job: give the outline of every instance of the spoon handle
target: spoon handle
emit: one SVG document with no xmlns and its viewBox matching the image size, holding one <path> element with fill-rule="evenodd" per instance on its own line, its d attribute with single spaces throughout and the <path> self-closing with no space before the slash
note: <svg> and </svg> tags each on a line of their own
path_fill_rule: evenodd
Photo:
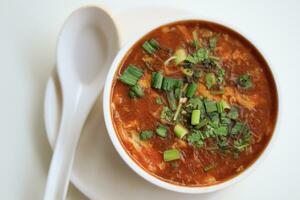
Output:
<svg viewBox="0 0 300 200">
<path fill-rule="evenodd" d="M 65 199 L 68 187 L 74 159 L 77 145 L 80 135 L 82 129 L 87 116 L 87 112 L 83 112 L 80 110 L 72 109 L 77 106 L 73 106 L 73 107 L 66 103 L 63 109 L 61 124 L 59 129 L 59 133 L 57 138 L 51 162 L 50 168 L 48 174 L 48 178 L 45 191 L 44 200 L 61 200 Z"/>
</svg>

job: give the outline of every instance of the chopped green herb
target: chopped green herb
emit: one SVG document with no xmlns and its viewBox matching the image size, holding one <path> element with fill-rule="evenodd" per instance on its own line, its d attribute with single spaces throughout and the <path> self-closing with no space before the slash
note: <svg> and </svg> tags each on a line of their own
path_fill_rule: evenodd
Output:
<svg viewBox="0 0 300 200">
<path fill-rule="evenodd" d="M 137 98 L 137 96 L 135 92 L 131 90 L 129 90 L 128 95 L 131 99 Z"/>
<path fill-rule="evenodd" d="M 234 106 L 233 106 L 228 113 L 228 115 L 227 116 L 231 119 L 237 119 L 238 117 L 238 108 Z"/>
<path fill-rule="evenodd" d="M 212 50 L 213 49 L 216 47 L 217 43 L 217 37 L 213 37 L 209 39 L 209 46 Z"/>
<path fill-rule="evenodd" d="M 166 91 L 169 91 L 175 88 L 180 87 L 181 87 L 182 83 L 182 81 L 180 80 L 168 77 L 164 77 L 162 85 L 162 89 Z"/>
<path fill-rule="evenodd" d="M 152 39 L 149 40 L 150 45 L 155 49 L 158 50 L 156 49 L 160 49 L 160 45 L 159 44 L 156 40 L 152 38 Z"/>
<path fill-rule="evenodd" d="M 158 43 L 155 39 L 150 39 L 149 41 L 145 41 L 143 45 L 142 46 L 142 47 L 147 53 L 152 54 L 158 49 L 160 48 L 159 44 Z"/>
<path fill-rule="evenodd" d="M 142 77 L 144 73 L 142 69 L 139 68 L 134 65 L 130 64 L 124 71 L 122 75 L 119 78 L 120 81 L 128 85 L 132 86 L 136 84 L 138 80 Z"/>
<path fill-rule="evenodd" d="M 182 107 L 182 103 L 179 103 L 179 104 L 175 113 L 173 120 L 176 121 L 178 117 Z"/>
<path fill-rule="evenodd" d="M 202 119 L 204 120 L 200 120 L 200 122 L 196 127 L 196 129 L 200 129 L 201 128 L 209 123 L 209 120 L 206 118 Z"/>
<path fill-rule="evenodd" d="M 193 82 L 192 83 L 188 85 L 186 95 L 187 97 L 192 98 L 194 95 L 197 89 L 197 84 Z"/>
<path fill-rule="evenodd" d="M 140 139 L 143 140 L 148 140 L 149 139 L 153 136 L 153 132 L 151 131 L 142 131 L 140 134 Z"/>
<path fill-rule="evenodd" d="M 197 69 L 199 70 L 195 70 L 194 73 L 194 77 L 196 78 L 200 78 L 202 76 L 202 72 L 203 73 L 201 69 Z"/>
<path fill-rule="evenodd" d="M 217 109 L 219 113 L 221 113 L 225 111 L 225 109 L 230 109 L 230 107 L 228 103 L 226 101 L 222 100 L 218 102 L 217 103 Z"/>
<path fill-rule="evenodd" d="M 194 98 L 190 98 L 187 104 L 187 107 L 191 107 L 193 110 L 196 109 L 201 109 L 203 106 L 202 100 L 198 97 L 192 97 Z"/>
<path fill-rule="evenodd" d="M 209 54 L 209 50 L 205 48 L 201 48 L 197 50 L 194 54 L 190 55 L 187 56 L 186 60 L 191 63 L 196 64 L 202 62 L 206 59 L 208 58 Z"/>
<path fill-rule="evenodd" d="M 157 89 L 161 89 L 163 81 L 163 75 L 161 71 L 157 72 L 152 72 L 152 79 L 151 83 L 152 87 Z"/>
<path fill-rule="evenodd" d="M 211 100 L 206 100 L 208 99 L 204 100 L 204 104 L 207 112 L 209 113 L 217 111 L 217 109 L 216 102 L 215 102 Z"/>
<path fill-rule="evenodd" d="M 214 129 L 215 134 L 219 136 L 227 136 L 228 132 L 228 126 L 226 125 L 222 125 L 218 127 L 219 128 Z"/>
<path fill-rule="evenodd" d="M 195 30 L 192 32 L 193 40 L 193 44 L 196 49 L 199 49 L 200 44 L 199 41 L 198 34 L 197 30 Z"/>
<path fill-rule="evenodd" d="M 199 110 L 193 110 L 192 113 L 191 120 L 191 124 L 194 125 L 198 125 L 200 123 L 200 119 L 201 111 Z"/>
<path fill-rule="evenodd" d="M 170 108 L 165 106 L 164 106 L 161 112 L 160 118 L 169 122 L 171 122 L 173 118 L 174 114 Z"/>
<path fill-rule="evenodd" d="M 206 74 L 205 81 L 206 79 L 206 86 L 208 89 L 212 88 L 212 86 L 216 84 L 216 79 L 214 74 L 213 73 L 210 73 Z"/>
<path fill-rule="evenodd" d="M 144 42 L 144 44 L 142 46 L 142 47 L 147 53 L 152 54 L 156 51 L 155 48 L 153 48 L 151 44 L 150 45 L 149 41 L 148 41 Z"/>
<path fill-rule="evenodd" d="M 155 100 L 158 105 L 162 105 L 163 103 L 163 101 L 161 97 L 156 97 L 156 100 Z"/>
<path fill-rule="evenodd" d="M 177 107 L 176 102 L 176 100 L 174 94 L 174 90 L 171 90 L 167 92 L 167 98 L 169 105 L 171 109 L 171 110 L 175 111 Z"/>
<path fill-rule="evenodd" d="M 204 139 L 200 131 L 194 131 L 193 133 L 188 135 L 187 139 L 189 143 L 198 148 L 201 148 L 204 144 L 203 138 Z"/>
<path fill-rule="evenodd" d="M 164 161 L 167 162 L 180 159 L 180 151 L 176 149 L 172 149 L 164 151 L 163 156 Z"/>
<path fill-rule="evenodd" d="M 242 75 L 240 75 L 237 81 L 237 84 L 244 89 L 248 89 L 252 87 L 253 84 L 252 83 L 250 75 L 244 74 Z"/>
<path fill-rule="evenodd" d="M 240 122 L 236 122 L 236 123 L 231 130 L 231 134 L 234 135 L 238 134 L 243 128 L 244 126 L 244 124 Z"/>
<path fill-rule="evenodd" d="M 174 132 L 177 137 L 181 139 L 188 133 L 188 131 L 185 127 L 180 124 L 176 124 L 174 127 Z"/>
<path fill-rule="evenodd" d="M 134 92 L 137 98 L 138 97 L 143 97 L 144 96 L 144 92 L 142 87 L 138 84 L 135 85 L 130 88 L 130 91 Z"/>
<path fill-rule="evenodd" d="M 187 56 L 186 51 L 184 48 L 179 48 L 181 49 L 176 50 L 174 57 L 175 55 L 175 61 L 176 65 L 177 65 L 186 59 Z"/>
<path fill-rule="evenodd" d="M 167 129 L 165 126 L 159 126 L 158 128 L 157 126 L 156 133 L 156 134 L 162 137 L 166 137 L 167 135 L 168 130 Z"/>
</svg>

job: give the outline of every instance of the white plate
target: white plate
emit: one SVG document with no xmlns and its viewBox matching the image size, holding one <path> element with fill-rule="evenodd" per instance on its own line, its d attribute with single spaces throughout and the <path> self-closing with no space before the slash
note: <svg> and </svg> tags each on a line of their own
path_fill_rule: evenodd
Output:
<svg viewBox="0 0 300 200">
<path fill-rule="evenodd" d="M 115 150 L 108 136 L 105 126 L 102 111 L 102 95 L 98 99 L 87 120 L 78 145 L 73 169 L 71 177 L 71 182 L 82 192 L 91 199 L 107 199 L 111 200 L 123 198 L 132 200 L 149 199 L 171 199 L 175 200 L 188 199 L 198 199 L 200 195 L 184 195 L 164 190 L 152 185 L 141 178 L 132 171 L 121 159 Z M 118 13 L 114 13 L 114 16 L 120 29 L 122 45 L 129 39 L 137 33 L 151 26 L 159 20 L 189 14 L 185 11 L 168 7 L 136 7 Z M 54 146 L 58 130 L 60 119 L 62 98 L 59 83 L 57 77 L 56 70 L 54 70 L 48 81 L 45 97 L 44 112 L 46 130 L 49 142 L 52 148 Z M 214 194 L 208 195 L 201 195 L 201 199 L 212 198 Z"/>
</svg>

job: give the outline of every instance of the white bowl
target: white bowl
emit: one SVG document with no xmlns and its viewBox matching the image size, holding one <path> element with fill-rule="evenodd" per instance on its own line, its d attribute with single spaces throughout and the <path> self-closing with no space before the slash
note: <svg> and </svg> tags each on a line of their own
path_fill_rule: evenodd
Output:
<svg viewBox="0 0 300 200">
<path fill-rule="evenodd" d="M 127 165 L 139 175 L 145 179 L 153 184 L 165 189 L 177 192 L 184 193 L 207 193 L 216 191 L 225 188 L 238 182 L 254 171 L 261 162 L 266 156 L 270 150 L 278 133 L 278 128 L 280 113 L 280 101 L 278 97 L 278 107 L 277 120 L 273 134 L 269 142 L 266 147 L 258 158 L 249 167 L 239 174 L 232 178 L 223 182 L 214 185 L 208 186 L 195 187 L 183 186 L 172 184 L 164 181 L 152 175 L 139 166 L 128 154 L 121 144 L 113 125 L 110 105 L 111 95 L 111 91 L 112 85 L 116 70 L 118 69 L 122 60 L 127 53 L 134 45 L 137 42 L 144 36 L 151 31 L 163 25 L 180 21 L 193 20 L 202 20 L 210 22 L 216 23 L 229 28 L 237 32 L 254 44 L 253 40 L 249 40 L 249 37 L 245 37 L 241 32 L 231 26 L 224 23 L 219 20 L 212 19 L 208 19 L 201 17 L 189 16 L 184 17 L 180 17 L 175 19 L 168 20 L 162 23 L 157 24 L 150 29 L 137 35 L 122 48 L 116 56 L 108 73 L 105 84 L 103 96 L 103 109 L 105 122 L 107 130 L 109 134 L 111 140 L 115 148 L 121 157 L 127 164 Z M 278 86 L 274 72 L 270 69 L 272 73 L 274 78 L 278 96 L 279 98 L 279 90 Z M 256 44 L 255 46 L 262 55 L 261 50 Z M 264 57 L 268 64 L 270 67 L 270 61 Z"/>
</svg>

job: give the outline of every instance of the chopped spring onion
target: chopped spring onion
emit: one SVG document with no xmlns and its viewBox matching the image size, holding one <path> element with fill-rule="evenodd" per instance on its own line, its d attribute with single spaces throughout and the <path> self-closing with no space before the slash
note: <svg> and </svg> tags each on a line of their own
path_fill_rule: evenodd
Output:
<svg viewBox="0 0 300 200">
<path fill-rule="evenodd" d="M 231 130 L 231 134 L 233 135 L 237 134 L 244 128 L 244 124 L 240 122 L 236 122 L 236 123 Z"/>
<path fill-rule="evenodd" d="M 247 89 L 251 88 L 253 84 L 252 83 L 250 75 L 244 74 L 242 75 L 240 75 L 237 81 L 238 85 L 243 88 L 246 89 Z"/>
<path fill-rule="evenodd" d="M 162 105 L 163 103 L 163 101 L 161 97 L 156 97 L 155 102 L 157 103 L 155 104 Z"/>
<path fill-rule="evenodd" d="M 226 125 L 222 125 L 218 127 L 219 128 L 214 129 L 215 134 L 219 136 L 227 136 L 228 132 L 228 126 Z"/>
<path fill-rule="evenodd" d="M 147 53 L 152 54 L 156 51 L 155 50 L 147 40 L 142 46 L 142 47 Z"/>
<path fill-rule="evenodd" d="M 228 103 L 226 101 L 222 100 L 218 102 L 217 103 L 217 109 L 219 113 L 225 112 L 223 111 L 226 109 L 230 109 L 230 107 Z"/>
<path fill-rule="evenodd" d="M 209 46 L 212 50 L 213 49 L 216 47 L 217 43 L 217 37 L 216 36 L 209 39 Z"/>
<path fill-rule="evenodd" d="M 144 96 L 144 92 L 142 87 L 138 84 L 137 84 L 133 86 L 132 86 L 130 90 L 135 93 L 137 97 L 141 97 Z"/>
<path fill-rule="evenodd" d="M 156 49 L 156 50 L 160 48 L 160 46 L 158 42 L 154 39 L 153 38 L 149 40 L 150 45 L 155 49 Z"/>
<path fill-rule="evenodd" d="M 200 45 L 198 37 L 198 33 L 197 30 L 195 30 L 192 32 L 193 40 L 193 44 L 196 49 L 198 49 Z"/>
<path fill-rule="evenodd" d="M 171 90 L 167 92 L 167 98 L 169 105 L 171 109 L 171 110 L 175 111 L 177 107 L 176 102 L 176 100 L 174 94 L 174 90 Z"/>
<path fill-rule="evenodd" d="M 137 97 L 136 93 L 134 91 L 130 90 L 129 89 L 128 96 L 133 99 Z"/>
<path fill-rule="evenodd" d="M 209 120 L 206 118 L 204 118 L 204 119 L 200 121 L 198 125 L 197 124 L 196 129 L 200 129 L 201 128 L 209 123 Z"/>
<path fill-rule="evenodd" d="M 194 76 L 194 77 L 199 78 L 202 76 L 202 70 L 200 69 L 196 70 L 195 69 Z"/>
<path fill-rule="evenodd" d="M 153 136 L 153 132 L 151 131 L 142 131 L 140 134 L 140 139 L 143 140 L 148 140 L 149 139 Z"/>
<path fill-rule="evenodd" d="M 228 115 L 228 118 L 233 119 L 237 119 L 238 117 L 238 108 L 234 106 L 233 106 L 228 113 L 227 117 Z"/>
<path fill-rule="evenodd" d="M 182 102 L 180 102 L 178 106 L 174 115 L 174 116 L 173 120 L 176 121 L 179 115 L 180 111 L 182 107 Z"/>
<path fill-rule="evenodd" d="M 160 89 L 161 89 L 161 88 L 163 81 L 163 75 L 161 71 L 157 72 L 153 72 L 152 75 L 152 80 L 151 84 L 153 88 Z"/>
<path fill-rule="evenodd" d="M 210 113 L 216 111 L 217 111 L 217 109 L 216 102 L 209 100 L 205 100 L 204 103 L 205 107 L 207 112 Z"/>
<path fill-rule="evenodd" d="M 191 120 L 191 124 L 194 125 L 198 125 L 200 123 L 200 119 L 201 111 L 199 110 L 194 110 L 192 111 Z"/>
<path fill-rule="evenodd" d="M 182 80 L 180 80 L 168 77 L 164 77 L 163 81 L 162 86 L 161 88 L 166 91 L 169 91 L 175 88 L 177 88 L 181 87 L 182 84 Z"/>
<path fill-rule="evenodd" d="M 192 98 L 194 95 L 197 89 L 197 84 L 193 82 L 194 83 L 189 84 L 187 88 L 186 95 L 187 97 Z"/>
<path fill-rule="evenodd" d="M 166 137 L 167 135 L 168 130 L 167 129 L 165 126 L 159 126 L 158 128 L 157 126 L 156 133 L 156 134 L 162 137 Z"/>
<path fill-rule="evenodd" d="M 182 48 L 181 48 L 177 50 L 176 51 L 174 57 L 175 55 L 175 61 L 176 65 L 177 65 L 186 59 L 187 55 L 186 50 Z"/>
<path fill-rule="evenodd" d="M 205 81 L 206 79 L 206 85 L 209 90 L 212 86 L 216 84 L 216 78 L 214 74 L 213 73 L 210 73 L 206 74 Z"/>
<path fill-rule="evenodd" d="M 185 127 L 180 124 L 176 124 L 174 127 L 174 132 L 177 137 L 181 139 L 188 133 L 188 131 Z"/>
<path fill-rule="evenodd" d="M 180 159 L 180 151 L 176 149 L 172 149 L 164 151 L 163 156 L 164 161 L 168 162 L 171 161 Z"/>
<path fill-rule="evenodd" d="M 120 81 L 128 85 L 132 86 L 136 84 L 138 80 L 142 77 L 144 73 L 142 69 L 139 68 L 134 65 L 130 64 L 124 71 L 122 75 L 119 78 Z"/>
</svg>

